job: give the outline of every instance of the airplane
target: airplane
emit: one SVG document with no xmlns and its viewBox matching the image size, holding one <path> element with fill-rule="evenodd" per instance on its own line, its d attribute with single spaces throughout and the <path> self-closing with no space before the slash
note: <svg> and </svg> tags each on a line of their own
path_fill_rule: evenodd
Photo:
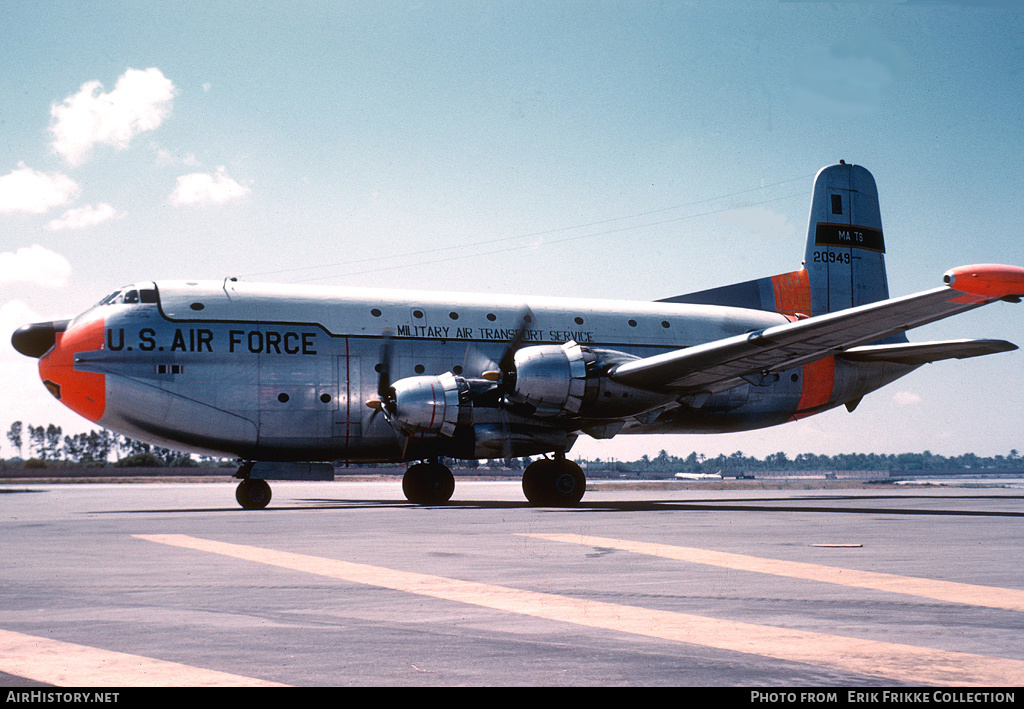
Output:
<svg viewBox="0 0 1024 709">
<path fill-rule="evenodd" d="M 708 480 L 719 481 L 723 479 L 722 475 L 719 473 L 710 474 L 698 473 L 684 473 L 680 472 L 675 474 L 674 477 L 678 479 L 696 481 L 701 481 Z"/>
<path fill-rule="evenodd" d="M 27 324 L 13 333 L 12 344 L 21 354 L 37 358 L 42 383 L 61 403 L 100 426 L 152 444 L 198 454 L 239 459 L 236 499 L 244 509 L 265 508 L 272 498 L 268 479 L 333 480 L 333 462 L 408 462 L 402 488 L 409 502 L 435 506 L 450 501 L 456 483 L 444 460 L 541 456 L 523 471 L 522 488 L 531 506 L 573 506 L 583 498 L 586 475 L 566 454 L 582 433 L 603 440 L 617 435 L 730 432 L 779 425 L 844 405 L 851 413 L 865 395 L 930 362 L 1017 350 L 1011 342 L 987 339 L 910 343 L 906 330 L 997 301 L 1019 302 L 1024 295 L 1024 268 L 994 264 L 965 265 L 947 271 L 940 286 L 911 295 L 889 298 L 884 259 L 885 248 L 876 182 L 866 168 L 842 161 L 819 170 L 814 181 L 803 264 L 799 270 L 651 302 L 483 295 L 252 283 L 237 280 L 141 282 L 120 288 L 74 319 Z"/>
</svg>

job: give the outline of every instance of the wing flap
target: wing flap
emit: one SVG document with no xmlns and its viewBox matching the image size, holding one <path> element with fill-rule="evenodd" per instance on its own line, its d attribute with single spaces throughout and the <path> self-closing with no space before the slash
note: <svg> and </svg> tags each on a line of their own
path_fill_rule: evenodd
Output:
<svg viewBox="0 0 1024 709">
<path fill-rule="evenodd" d="M 674 389 L 682 393 L 723 391 L 738 385 L 745 378 L 767 376 L 855 348 L 871 344 L 889 336 L 1002 299 L 1008 295 L 1005 289 L 990 293 L 947 286 L 812 317 L 750 333 L 621 364 L 610 372 L 611 379 L 627 385 L 648 389 Z M 1012 289 L 1024 292 L 1024 282 L 1016 282 Z"/>
</svg>

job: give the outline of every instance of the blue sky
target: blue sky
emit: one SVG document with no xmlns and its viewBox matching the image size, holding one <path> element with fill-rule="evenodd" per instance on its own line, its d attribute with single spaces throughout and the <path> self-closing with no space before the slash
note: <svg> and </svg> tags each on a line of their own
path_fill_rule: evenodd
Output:
<svg viewBox="0 0 1024 709">
<path fill-rule="evenodd" d="M 120 285 L 146 279 L 239 277 L 255 280 L 648 300 L 796 269 L 800 265 L 813 173 L 842 158 L 871 169 L 880 189 L 891 293 L 897 296 L 936 286 L 946 268 L 980 261 L 1024 265 L 1024 139 L 1024 13 L 1004 3 L 632 2 L 20 2 L 0 0 L 0 340 L 1 429 L 14 420 L 88 428 L 44 392 L 31 362 L 10 349 L 8 332 L 27 320 L 71 317 Z M 1023 449 L 1024 354 L 1016 353 L 928 366 L 867 398 L 852 415 L 843 409 L 790 425 L 747 434 L 579 441 L 574 454 L 628 458 L 665 449 L 672 453 L 931 452 L 1000 454 Z M 994 336 L 1024 344 L 1024 307 L 998 304 L 916 331 L 912 340 Z"/>
</svg>

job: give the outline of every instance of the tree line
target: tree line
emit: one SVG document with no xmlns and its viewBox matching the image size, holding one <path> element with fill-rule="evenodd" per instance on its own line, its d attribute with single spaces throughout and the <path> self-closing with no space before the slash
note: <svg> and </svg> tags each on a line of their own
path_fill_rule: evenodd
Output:
<svg viewBox="0 0 1024 709">
<path fill-rule="evenodd" d="M 740 450 L 728 456 L 721 454 L 712 458 L 694 452 L 685 457 L 672 456 L 663 450 L 654 458 L 645 455 L 636 461 L 588 461 L 588 471 L 620 472 L 724 474 L 754 472 L 849 471 L 889 471 L 895 473 L 925 472 L 932 471 L 1015 472 L 1024 473 L 1024 459 L 1015 448 L 1006 455 L 984 457 L 971 453 L 948 457 L 925 451 L 921 453 L 884 454 L 862 453 L 827 455 L 803 453 L 791 458 L 782 452 L 771 454 L 762 459 L 744 455 Z"/>
<path fill-rule="evenodd" d="M 173 466 L 186 467 L 198 465 L 191 455 L 174 450 L 157 446 L 103 429 L 70 435 L 64 435 L 62 427 L 51 424 L 44 426 L 25 425 L 20 421 L 14 421 L 6 433 L 7 442 L 18 452 L 17 457 L 27 465 L 45 466 L 61 462 L 79 465 L 106 465 L 111 463 L 122 466 Z M 218 459 L 202 457 L 202 462 L 212 462 Z M 29 452 L 29 459 L 24 456 L 26 446 Z"/>
<path fill-rule="evenodd" d="M 644 455 L 636 461 L 576 459 L 591 472 L 677 473 L 722 474 L 757 472 L 840 471 L 889 471 L 895 473 L 954 471 L 1024 472 L 1024 459 L 1015 448 L 1006 455 L 984 457 L 971 453 L 948 457 L 929 452 L 892 454 L 861 453 L 829 455 L 802 453 L 792 458 L 782 451 L 761 459 L 738 452 L 710 457 L 694 452 L 685 457 L 670 455 L 664 449 L 654 458 Z M 198 463 L 191 455 L 160 447 L 103 429 L 65 436 L 60 425 L 35 426 L 15 421 L 6 433 L 7 440 L 25 464 L 44 465 L 61 462 L 79 465 L 104 465 L 111 464 L 125 466 L 189 466 L 220 463 L 221 459 L 201 456 Z M 530 457 L 486 460 L 486 466 L 522 469 L 531 462 Z M 477 467 L 480 461 L 450 461 L 461 467 Z M 23 457 L 26 445 L 30 453 L 30 459 Z"/>
</svg>

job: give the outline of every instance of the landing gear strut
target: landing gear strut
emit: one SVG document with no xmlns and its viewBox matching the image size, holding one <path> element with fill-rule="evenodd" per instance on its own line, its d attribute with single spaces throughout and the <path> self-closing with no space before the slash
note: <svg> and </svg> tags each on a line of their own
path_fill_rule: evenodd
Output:
<svg viewBox="0 0 1024 709">
<path fill-rule="evenodd" d="M 533 462 L 525 469 L 522 481 L 523 492 L 532 506 L 561 507 L 575 506 L 582 499 L 586 486 L 585 476 L 580 466 L 561 455 L 556 455 L 555 459 L 541 459 Z"/>
<path fill-rule="evenodd" d="M 451 497 L 454 491 L 455 483 L 451 470 L 436 460 L 416 464 L 409 467 L 403 478 L 403 491 L 407 499 L 412 503 L 424 505 L 437 505 L 446 503 Z"/>
</svg>

